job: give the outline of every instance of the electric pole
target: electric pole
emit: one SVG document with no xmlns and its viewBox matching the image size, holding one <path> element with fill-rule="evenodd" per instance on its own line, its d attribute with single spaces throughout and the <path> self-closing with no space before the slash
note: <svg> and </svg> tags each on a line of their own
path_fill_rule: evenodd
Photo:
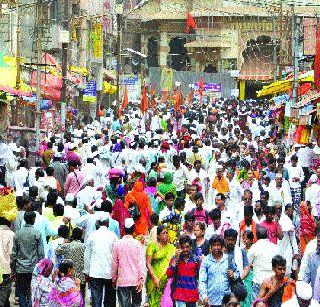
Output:
<svg viewBox="0 0 320 307">
<path fill-rule="evenodd" d="M 19 23 L 20 18 L 19 13 L 19 0 L 17 0 L 16 4 L 17 16 L 17 21 L 16 38 L 17 42 L 16 45 L 16 65 L 17 69 L 16 82 L 16 88 L 19 89 L 20 87 L 21 80 L 20 59 L 20 21 Z M 1 6 L 2 6 L 1 2 L 0 5 Z"/>
<path fill-rule="evenodd" d="M 117 90 L 116 95 L 116 99 L 115 114 L 117 114 L 120 106 L 119 100 L 120 98 L 120 82 L 121 62 L 121 43 L 122 21 L 122 17 L 119 11 L 118 11 L 116 16 L 117 26 L 117 42 L 116 46 L 117 52 L 117 59 L 116 76 Z"/>
<path fill-rule="evenodd" d="M 61 97 L 61 114 L 65 114 L 65 110 L 63 112 L 62 109 L 66 108 L 66 102 L 67 94 L 66 96 L 67 86 L 67 69 L 68 53 L 68 49 L 69 35 L 67 34 L 67 39 L 62 40 L 62 82 Z M 68 1 L 70 0 L 64 0 L 63 3 L 63 19 L 62 24 L 64 32 L 68 34 L 69 20 L 69 8 Z M 62 123 L 63 126 L 67 123 Z M 61 120 L 66 120 L 62 118 L 61 118 Z"/>
<path fill-rule="evenodd" d="M 40 137 L 40 131 L 41 109 L 41 75 L 42 53 L 42 4 L 42 0 L 38 0 L 36 9 L 37 11 L 36 27 L 37 37 L 36 45 L 37 53 L 37 85 L 36 92 L 37 96 L 36 111 L 36 127 L 35 125 L 36 133 L 36 148 L 39 149 Z"/>
<path fill-rule="evenodd" d="M 294 13 L 293 16 L 293 46 L 292 50 L 293 56 L 294 76 L 293 89 L 293 106 L 297 106 L 298 100 L 298 84 L 299 64 L 299 50 L 300 30 L 300 17 L 298 16 Z"/>
</svg>

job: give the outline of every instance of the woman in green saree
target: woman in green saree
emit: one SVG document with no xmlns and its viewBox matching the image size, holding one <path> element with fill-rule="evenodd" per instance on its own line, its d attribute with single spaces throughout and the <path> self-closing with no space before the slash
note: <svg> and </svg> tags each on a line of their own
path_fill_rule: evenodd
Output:
<svg viewBox="0 0 320 307">
<path fill-rule="evenodd" d="M 247 296 L 244 302 L 241 302 L 241 307 L 251 307 L 252 303 L 251 298 L 252 286 L 253 272 L 251 267 L 248 275 L 243 281 L 247 291 Z M 244 249 L 246 253 L 248 253 L 252 245 L 254 240 L 254 236 L 252 232 L 250 230 L 246 230 L 243 234 L 243 241 L 245 245 Z"/>
<path fill-rule="evenodd" d="M 174 254 L 176 249 L 174 245 L 170 244 L 167 230 L 165 226 L 163 225 L 157 227 L 157 242 L 153 242 L 148 245 L 146 255 L 148 274 L 147 276 L 146 287 L 148 298 L 149 307 L 160 307 L 161 301 L 162 296 L 167 282 L 167 278 L 166 271 L 169 265 L 169 263 Z"/>
</svg>

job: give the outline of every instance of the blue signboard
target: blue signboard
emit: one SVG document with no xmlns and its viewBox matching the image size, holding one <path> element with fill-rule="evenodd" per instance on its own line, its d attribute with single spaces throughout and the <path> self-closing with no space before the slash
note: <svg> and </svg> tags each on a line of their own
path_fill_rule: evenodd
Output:
<svg viewBox="0 0 320 307">
<path fill-rule="evenodd" d="M 83 91 L 83 101 L 90 102 L 96 102 L 97 91 L 96 86 L 96 81 L 95 81 L 91 80 L 93 81 L 89 81 L 86 83 L 86 87 Z"/>
</svg>

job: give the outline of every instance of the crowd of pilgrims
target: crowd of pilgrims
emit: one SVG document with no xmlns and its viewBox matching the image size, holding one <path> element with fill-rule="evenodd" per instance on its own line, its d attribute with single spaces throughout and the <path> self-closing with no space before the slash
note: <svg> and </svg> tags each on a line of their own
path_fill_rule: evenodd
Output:
<svg viewBox="0 0 320 307">
<path fill-rule="evenodd" d="M 10 302 L 23 307 L 34 306 L 106 306 L 137 307 L 252 306 L 320 306 L 320 230 L 319 226 L 320 203 L 320 140 L 313 134 L 305 144 L 297 144 L 284 128 L 266 101 L 241 101 L 220 99 L 213 102 L 182 107 L 178 114 L 159 105 L 157 111 L 144 114 L 134 107 L 119 120 L 108 110 L 89 123 L 85 120 L 65 133 L 43 137 L 34 166 L 28 166 L 29 144 L 9 136 L 0 142 L 0 181 L 2 186 L 14 189 L 18 211 L 14 220 L 8 218 L 0 206 L 0 306 L 10 306 Z"/>
</svg>

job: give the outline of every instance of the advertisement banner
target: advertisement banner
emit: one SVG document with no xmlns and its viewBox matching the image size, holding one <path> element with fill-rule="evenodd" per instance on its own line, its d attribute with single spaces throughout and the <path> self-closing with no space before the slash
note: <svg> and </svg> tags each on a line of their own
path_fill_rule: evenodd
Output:
<svg viewBox="0 0 320 307">
<path fill-rule="evenodd" d="M 315 17 L 313 18 L 303 18 L 303 52 L 304 56 L 306 56 L 315 55 L 317 38 L 317 18 Z"/>
<path fill-rule="evenodd" d="M 136 75 L 124 75 L 121 83 L 124 85 L 126 85 L 128 93 L 128 97 L 129 101 L 135 101 L 140 100 L 141 96 L 141 88 L 138 76 Z"/>
<path fill-rule="evenodd" d="M 92 48 L 92 54 L 95 59 L 101 59 L 103 56 L 103 33 L 102 24 L 100 23 L 97 23 L 93 24 L 93 31 L 91 32 Z"/>
<path fill-rule="evenodd" d="M 222 95 L 222 84 L 212 83 L 205 83 L 204 86 L 203 94 L 214 98 L 220 98 Z M 195 92 L 196 90 L 196 95 L 198 95 L 199 84 L 195 82 L 194 86 Z"/>
<path fill-rule="evenodd" d="M 86 83 L 86 87 L 83 91 L 83 100 L 84 102 L 88 102 L 95 103 L 97 98 L 96 81 L 92 80 L 93 81 L 89 81 Z"/>
</svg>

